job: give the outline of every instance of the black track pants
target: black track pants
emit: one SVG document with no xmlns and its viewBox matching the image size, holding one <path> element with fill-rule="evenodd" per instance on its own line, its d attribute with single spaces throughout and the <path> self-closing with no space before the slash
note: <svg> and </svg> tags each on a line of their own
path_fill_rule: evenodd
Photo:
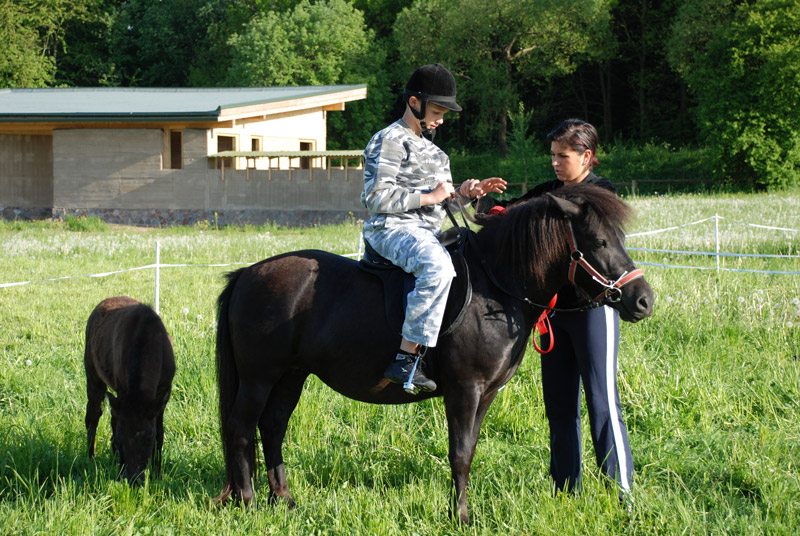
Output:
<svg viewBox="0 0 800 536">
<path fill-rule="evenodd" d="M 552 313 L 551 325 L 555 340 L 553 351 L 541 356 L 543 392 L 546 412 L 549 421 L 551 454 L 550 472 L 557 489 L 571 491 L 580 485 L 581 469 L 581 430 L 580 415 L 582 382 L 585 391 L 592 438 L 598 464 L 607 475 L 618 483 L 621 493 L 629 490 L 632 477 L 632 459 L 626 428 L 621 413 L 616 377 L 619 336 L 619 315 L 614 309 L 606 306 L 581 313 Z M 550 334 L 541 337 L 541 348 L 548 348 Z"/>
</svg>

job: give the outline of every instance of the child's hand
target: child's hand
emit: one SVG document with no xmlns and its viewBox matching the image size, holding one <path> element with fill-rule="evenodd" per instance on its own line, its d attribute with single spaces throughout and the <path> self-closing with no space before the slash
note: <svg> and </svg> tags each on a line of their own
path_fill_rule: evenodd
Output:
<svg viewBox="0 0 800 536">
<path fill-rule="evenodd" d="M 422 206 L 438 204 L 452 197 L 455 191 L 454 186 L 449 182 L 444 181 L 438 183 L 437 187 L 429 193 L 421 195 L 421 204 Z"/>
</svg>

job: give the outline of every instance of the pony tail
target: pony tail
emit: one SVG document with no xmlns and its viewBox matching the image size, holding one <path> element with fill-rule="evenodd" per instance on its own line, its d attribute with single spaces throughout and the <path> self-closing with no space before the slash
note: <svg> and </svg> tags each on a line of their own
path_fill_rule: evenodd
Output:
<svg viewBox="0 0 800 536">
<path fill-rule="evenodd" d="M 230 477 L 235 468 L 227 467 L 228 454 L 227 427 L 238 393 L 239 385 L 239 379 L 232 348 L 228 319 L 230 299 L 239 277 L 245 268 L 227 274 L 228 283 L 218 299 L 216 351 L 216 369 L 219 397 L 220 432 L 224 456 L 226 463 L 226 485 L 230 484 Z M 250 463 L 251 471 L 255 469 L 255 432 L 245 455 Z"/>
</svg>

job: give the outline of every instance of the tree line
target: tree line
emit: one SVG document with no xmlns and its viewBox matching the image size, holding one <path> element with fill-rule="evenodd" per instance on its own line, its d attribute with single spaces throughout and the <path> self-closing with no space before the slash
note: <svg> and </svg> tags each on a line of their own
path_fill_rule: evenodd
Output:
<svg viewBox="0 0 800 536">
<path fill-rule="evenodd" d="M 368 84 L 368 100 L 350 104 L 343 114 L 329 114 L 331 148 L 363 147 L 371 134 L 400 115 L 402 85 L 416 65 L 440 61 L 456 74 L 463 112 L 452 118 L 437 140 L 449 148 L 505 154 L 514 146 L 546 150 L 541 141 L 548 129 L 566 117 L 578 117 L 596 124 L 605 144 L 624 142 L 708 147 L 718 177 L 749 179 L 761 185 L 779 188 L 800 183 L 800 4 L 794 0 L 413 0 L 118 0 L 0 0 L 0 86 L 5 87 L 188 87 Z"/>
</svg>

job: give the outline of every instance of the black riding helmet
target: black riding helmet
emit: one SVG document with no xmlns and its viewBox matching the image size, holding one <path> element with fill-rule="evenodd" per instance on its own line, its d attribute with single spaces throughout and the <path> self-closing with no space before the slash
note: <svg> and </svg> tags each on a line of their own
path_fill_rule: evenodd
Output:
<svg viewBox="0 0 800 536">
<path fill-rule="evenodd" d="M 414 96 L 421 100 L 421 106 L 419 112 L 409 105 L 409 107 L 416 118 L 421 121 L 423 130 L 427 130 L 424 124 L 424 119 L 426 111 L 426 103 L 430 102 L 450 110 L 459 112 L 463 109 L 456 103 L 456 85 L 454 77 L 450 71 L 441 64 L 437 63 L 419 67 L 412 73 L 405 87 L 403 95 L 404 100 L 408 105 L 409 97 Z"/>
</svg>

